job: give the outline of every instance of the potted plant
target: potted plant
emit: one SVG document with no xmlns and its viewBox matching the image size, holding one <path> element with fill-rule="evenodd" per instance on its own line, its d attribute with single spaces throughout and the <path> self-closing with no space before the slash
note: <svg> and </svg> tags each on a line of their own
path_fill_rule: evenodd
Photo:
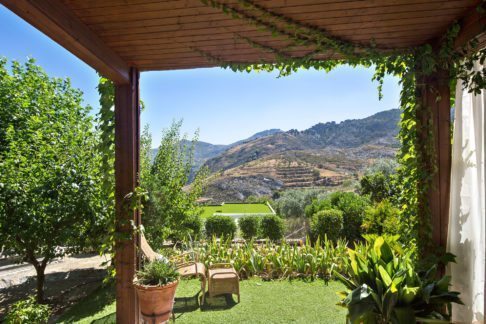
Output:
<svg viewBox="0 0 486 324">
<path fill-rule="evenodd" d="M 141 314 L 144 320 L 151 323 L 161 323 L 167 321 L 170 317 L 174 302 L 175 293 L 179 282 L 179 275 L 174 265 L 164 260 L 156 260 L 144 264 L 143 268 L 136 272 L 136 276 L 134 280 L 134 284 L 138 297 Z"/>
</svg>

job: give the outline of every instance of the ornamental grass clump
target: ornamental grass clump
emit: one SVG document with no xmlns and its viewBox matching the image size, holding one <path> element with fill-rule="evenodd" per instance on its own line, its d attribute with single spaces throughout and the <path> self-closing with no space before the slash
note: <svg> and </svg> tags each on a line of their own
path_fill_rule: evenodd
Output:
<svg viewBox="0 0 486 324">
<path fill-rule="evenodd" d="M 194 248 L 195 252 L 199 255 L 199 261 L 204 263 L 208 267 L 213 264 L 220 263 L 231 263 L 241 278 L 248 278 L 254 276 L 259 276 L 266 279 L 278 279 L 295 278 L 314 279 L 321 278 L 325 280 L 331 279 L 334 270 L 340 272 L 344 271 L 344 259 L 346 255 L 346 242 L 340 239 L 335 243 L 325 239 L 321 244 L 320 239 L 312 245 L 308 239 L 306 245 L 300 246 L 291 245 L 283 241 L 279 245 L 268 242 L 264 244 L 256 244 L 249 242 L 242 244 L 234 244 L 229 240 L 218 240 L 214 239 Z"/>
<path fill-rule="evenodd" d="M 335 275 L 349 290 L 341 293 L 342 300 L 340 304 L 348 309 L 348 318 L 351 323 L 414 323 L 419 322 L 448 323 L 451 317 L 450 310 L 450 303 L 461 303 L 458 292 L 449 291 L 450 276 L 444 276 L 437 280 L 436 266 L 431 267 L 427 272 L 420 272 L 416 271 L 412 256 L 413 251 L 404 251 L 397 241 L 397 237 L 365 236 L 366 244 L 357 244 L 355 249 L 348 249 L 347 270 L 346 276 L 334 271 Z"/>
<path fill-rule="evenodd" d="M 148 286 L 163 286 L 178 280 L 179 274 L 176 270 L 175 266 L 172 264 L 162 260 L 156 260 L 151 262 L 146 263 L 141 270 L 137 271 L 136 276 L 135 283 L 139 285 Z"/>
</svg>

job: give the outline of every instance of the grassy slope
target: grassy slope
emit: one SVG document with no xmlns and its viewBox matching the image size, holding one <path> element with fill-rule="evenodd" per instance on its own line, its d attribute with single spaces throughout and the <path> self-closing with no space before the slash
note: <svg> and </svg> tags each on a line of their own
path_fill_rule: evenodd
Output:
<svg viewBox="0 0 486 324">
<path fill-rule="evenodd" d="M 264 282 L 259 279 L 253 279 L 240 282 L 241 298 L 241 304 L 236 304 L 233 299 L 227 299 L 223 297 L 217 297 L 209 300 L 208 305 L 201 310 L 196 303 L 196 294 L 199 288 L 199 280 L 183 280 L 178 287 L 176 299 L 176 323 L 209 323 L 213 324 L 226 323 L 343 323 L 345 318 L 345 310 L 335 305 L 339 298 L 335 293 L 344 288 L 337 282 L 330 282 L 327 287 L 322 281 L 306 282 L 298 280 L 290 282 L 285 280 L 281 281 Z M 62 317 L 60 322 L 69 323 L 93 323 L 114 323 L 114 314 L 115 306 L 112 289 L 106 288 L 99 291 L 71 309 Z"/>
<path fill-rule="evenodd" d="M 266 204 L 225 204 L 222 206 L 203 206 L 203 213 L 201 217 L 206 218 L 213 215 L 215 212 L 222 213 L 270 213 L 272 212 Z"/>
</svg>

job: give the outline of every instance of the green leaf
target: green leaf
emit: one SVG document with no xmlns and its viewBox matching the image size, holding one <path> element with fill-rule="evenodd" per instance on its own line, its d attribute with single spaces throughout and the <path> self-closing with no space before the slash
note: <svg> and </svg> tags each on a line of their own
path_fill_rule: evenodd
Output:
<svg viewBox="0 0 486 324">
<path fill-rule="evenodd" d="M 412 307 L 395 307 L 392 314 L 392 323 L 397 324 L 412 323 L 416 323 L 415 313 Z"/>
<path fill-rule="evenodd" d="M 378 268 L 378 270 L 382 279 L 384 284 L 387 288 L 391 286 L 392 282 L 392 280 L 390 276 L 383 266 L 379 265 Z"/>
<path fill-rule="evenodd" d="M 381 248 L 384 243 L 385 243 L 384 238 L 380 236 L 380 237 L 377 238 L 374 243 L 373 249 L 376 254 L 378 258 L 381 258 Z"/>
<path fill-rule="evenodd" d="M 420 287 L 411 287 L 405 286 L 403 289 L 401 299 L 402 297 L 402 301 L 406 304 L 409 304 L 413 302 L 413 301 L 416 297 L 420 289 Z"/>
<path fill-rule="evenodd" d="M 442 291 L 448 291 L 451 280 L 451 277 L 449 276 L 443 276 L 437 283 L 436 285 L 439 290 Z"/>
</svg>

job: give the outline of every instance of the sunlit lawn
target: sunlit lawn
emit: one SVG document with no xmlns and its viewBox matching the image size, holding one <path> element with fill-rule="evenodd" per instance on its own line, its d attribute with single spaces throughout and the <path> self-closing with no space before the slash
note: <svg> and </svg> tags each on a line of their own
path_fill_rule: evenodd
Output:
<svg viewBox="0 0 486 324">
<path fill-rule="evenodd" d="M 176 316 L 176 323 L 209 323 L 213 324 L 222 323 L 343 323 L 345 319 L 345 309 L 335 305 L 339 298 L 335 292 L 342 290 L 343 286 L 337 282 L 331 282 L 326 286 L 323 281 L 306 282 L 299 280 L 290 281 L 286 280 L 266 282 L 258 279 L 240 281 L 241 301 L 238 305 L 235 298 L 221 297 L 209 299 L 207 305 L 200 309 L 197 302 L 199 285 L 199 280 L 182 280 L 177 290 L 175 310 Z M 63 315 L 59 322 L 66 323 L 114 323 L 115 302 L 112 287 L 99 290 L 80 303 L 76 305 Z"/>
<path fill-rule="evenodd" d="M 272 210 L 265 204 L 260 203 L 250 204 L 239 204 L 235 203 L 235 204 L 228 203 L 221 206 L 203 206 L 203 213 L 201 217 L 206 218 L 213 215 L 215 213 L 272 213 Z"/>
</svg>

